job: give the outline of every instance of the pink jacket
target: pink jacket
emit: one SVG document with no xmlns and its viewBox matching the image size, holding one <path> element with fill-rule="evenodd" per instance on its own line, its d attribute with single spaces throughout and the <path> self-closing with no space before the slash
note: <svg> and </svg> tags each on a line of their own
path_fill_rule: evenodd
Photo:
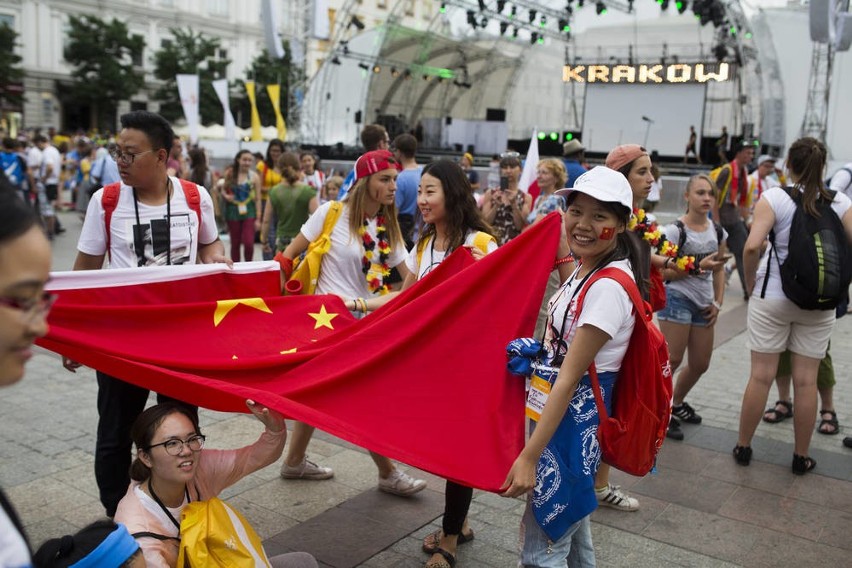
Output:
<svg viewBox="0 0 852 568">
<path fill-rule="evenodd" d="M 192 501 L 212 498 L 247 475 L 273 463 L 281 456 L 286 440 L 286 429 L 279 433 L 264 431 L 254 444 L 235 450 L 216 450 L 204 449 L 200 451 L 198 467 L 194 480 L 188 487 Z M 130 533 L 148 532 L 166 536 L 174 535 L 174 527 L 165 527 L 146 509 L 134 491 L 139 482 L 132 481 L 126 494 L 118 505 L 114 521 L 125 524 Z M 151 537 L 139 537 L 138 541 L 148 567 L 165 568 L 175 568 L 178 555 L 178 541 L 174 539 L 161 540 Z"/>
</svg>

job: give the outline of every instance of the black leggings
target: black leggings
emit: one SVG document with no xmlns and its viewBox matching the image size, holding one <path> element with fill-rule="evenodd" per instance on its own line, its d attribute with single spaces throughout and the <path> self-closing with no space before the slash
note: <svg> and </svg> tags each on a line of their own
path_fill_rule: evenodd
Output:
<svg viewBox="0 0 852 568">
<path fill-rule="evenodd" d="M 445 493 L 445 507 L 442 524 L 442 530 L 445 535 L 457 535 L 461 534 L 464 521 L 467 516 L 472 499 L 473 489 L 448 480 L 447 479 Z"/>
</svg>

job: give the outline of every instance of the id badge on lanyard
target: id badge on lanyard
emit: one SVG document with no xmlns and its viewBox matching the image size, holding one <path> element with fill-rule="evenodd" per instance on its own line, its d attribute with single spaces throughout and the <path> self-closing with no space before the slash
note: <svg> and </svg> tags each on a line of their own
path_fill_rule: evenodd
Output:
<svg viewBox="0 0 852 568">
<path fill-rule="evenodd" d="M 239 215 L 245 215 L 248 213 L 247 204 L 245 203 L 239 203 L 238 206 L 238 211 Z"/>
<path fill-rule="evenodd" d="M 544 408 L 552 388 L 552 384 L 546 379 L 542 377 L 536 372 L 531 377 L 530 385 L 527 397 L 525 413 L 528 418 L 536 422 L 540 420 Z"/>
</svg>

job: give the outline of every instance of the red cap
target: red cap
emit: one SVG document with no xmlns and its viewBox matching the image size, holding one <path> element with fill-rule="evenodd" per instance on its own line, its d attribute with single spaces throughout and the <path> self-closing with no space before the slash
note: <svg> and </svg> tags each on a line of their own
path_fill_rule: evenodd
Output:
<svg viewBox="0 0 852 568">
<path fill-rule="evenodd" d="M 401 172 L 402 166 L 394 157 L 393 153 L 387 150 L 374 150 L 366 153 L 359 157 L 355 164 L 355 180 L 361 179 L 387 169 L 395 169 Z"/>
<path fill-rule="evenodd" d="M 637 144 L 627 144 L 618 146 L 611 151 L 608 155 L 605 163 L 608 168 L 615 170 L 619 170 L 624 166 L 632 162 L 643 155 L 647 155 L 647 151 L 641 146 Z"/>
</svg>

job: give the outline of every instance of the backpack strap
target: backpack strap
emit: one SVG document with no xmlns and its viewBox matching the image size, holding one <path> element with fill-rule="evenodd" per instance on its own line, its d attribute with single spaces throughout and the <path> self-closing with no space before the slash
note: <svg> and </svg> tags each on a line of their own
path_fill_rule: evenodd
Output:
<svg viewBox="0 0 852 568">
<path fill-rule="evenodd" d="M 418 274 L 419 274 L 422 257 L 426 247 L 427 239 L 421 239 L 417 245 L 417 253 L 416 257 Z"/>
<path fill-rule="evenodd" d="M 642 298 L 638 287 L 633 279 L 620 269 L 612 267 L 607 267 L 597 271 L 579 293 L 576 305 L 576 318 L 581 312 L 586 292 L 596 281 L 605 278 L 609 278 L 618 282 L 629 296 L 634 308 L 635 325 L 642 325 L 647 326 L 651 315 L 650 307 Z M 604 403 L 594 360 L 592 360 L 588 370 L 601 423 L 609 417 Z"/>
<path fill-rule="evenodd" d="M 185 198 L 189 207 L 196 213 L 198 221 L 198 233 L 200 237 L 202 223 L 201 200 L 199 188 L 196 183 L 183 179 L 178 179 L 183 190 Z"/>
<path fill-rule="evenodd" d="M 113 213 L 117 206 L 120 194 L 120 182 L 115 182 L 104 187 L 103 191 L 101 204 L 104 212 L 104 220 L 106 235 L 106 254 L 111 260 L 111 220 Z"/>
<path fill-rule="evenodd" d="M 722 226 L 714 221 L 713 222 L 716 233 L 717 239 L 717 245 L 719 245 L 720 246 L 723 239 L 723 230 Z"/>
<path fill-rule="evenodd" d="M 157 540 L 164 541 L 172 540 L 180 542 L 180 537 L 174 537 L 163 535 L 156 533 L 145 531 L 133 533 L 130 535 L 134 538 L 153 538 Z"/>
<path fill-rule="evenodd" d="M 678 247 L 677 251 L 681 252 L 686 241 L 686 235 L 685 226 L 683 222 L 678 218 L 675 222 L 676 227 L 677 227 L 679 232 L 678 243 Z"/>
</svg>

